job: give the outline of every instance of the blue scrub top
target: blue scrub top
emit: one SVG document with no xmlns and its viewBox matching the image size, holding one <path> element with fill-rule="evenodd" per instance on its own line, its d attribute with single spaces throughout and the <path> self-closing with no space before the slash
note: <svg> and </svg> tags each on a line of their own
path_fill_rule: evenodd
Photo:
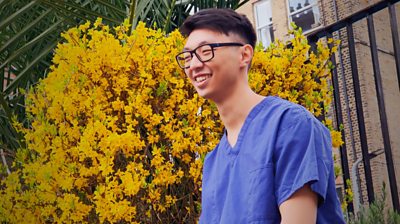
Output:
<svg viewBox="0 0 400 224">
<path fill-rule="evenodd" d="M 235 146 L 231 147 L 225 133 L 220 142 L 213 151 L 207 154 L 204 163 L 203 172 L 201 224 L 272 223 L 280 223 L 281 219 L 279 210 L 279 206 L 305 184 L 310 184 L 311 188 L 319 197 L 319 202 L 317 214 L 317 223 L 323 224 L 328 223 L 340 224 L 344 222 L 341 206 L 336 191 L 333 165 L 331 140 L 329 130 L 310 113 L 304 107 L 276 97 L 269 96 L 253 108 L 246 119 L 241 129 Z"/>
</svg>

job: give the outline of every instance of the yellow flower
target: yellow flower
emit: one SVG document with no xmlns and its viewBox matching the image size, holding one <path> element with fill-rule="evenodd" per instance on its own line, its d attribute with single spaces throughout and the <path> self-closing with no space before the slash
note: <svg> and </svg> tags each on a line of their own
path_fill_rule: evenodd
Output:
<svg viewBox="0 0 400 224">
<path fill-rule="evenodd" d="M 127 32 L 130 25 L 127 20 L 121 26 L 111 29 L 102 23 L 100 18 L 92 25 L 88 22 L 76 28 L 72 28 L 63 34 L 64 41 L 58 44 L 49 75 L 27 94 L 27 110 L 31 125 L 31 129 L 24 129 L 22 125 L 17 125 L 25 137 L 27 148 L 18 150 L 12 174 L 0 182 L 2 201 L 0 205 L 0 222 L 13 223 L 44 223 L 50 220 L 63 223 L 82 222 L 110 222 L 149 223 L 153 220 L 186 220 L 193 220 L 198 217 L 201 192 L 202 167 L 205 155 L 214 148 L 221 136 L 223 128 L 215 105 L 198 96 L 183 72 L 176 64 L 174 56 L 183 49 L 184 39 L 177 30 L 167 35 L 160 30 L 149 29 L 141 22 L 128 37 Z M 288 48 L 286 43 L 276 41 L 266 52 L 259 48 L 255 52 L 249 76 L 249 84 L 257 92 L 264 95 L 276 95 L 301 104 L 316 115 L 328 111 L 331 100 L 328 60 L 335 49 L 329 49 L 322 42 L 317 45 L 318 52 L 311 53 L 305 37 L 295 30 L 291 42 L 292 48 Z M 337 147 L 342 143 L 340 133 L 331 128 L 333 146 Z M 326 126 L 331 127 L 331 120 L 325 120 Z"/>
</svg>

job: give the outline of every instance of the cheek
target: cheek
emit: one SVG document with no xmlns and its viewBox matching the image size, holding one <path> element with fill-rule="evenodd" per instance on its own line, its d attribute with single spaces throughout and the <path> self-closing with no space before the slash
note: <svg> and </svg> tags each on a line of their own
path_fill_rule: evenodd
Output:
<svg viewBox="0 0 400 224">
<path fill-rule="evenodd" d="M 221 62 L 220 72 L 224 74 L 229 76 L 238 72 L 239 71 L 239 67 L 237 62 L 230 60 L 225 60 Z"/>
<path fill-rule="evenodd" d="M 234 70 L 239 68 L 240 63 L 240 59 L 238 55 L 238 52 L 229 52 L 223 56 L 221 60 L 221 63 L 225 65 L 226 69 L 230 69 Z"/>
<path fill-rule="evenodd" d="M 187 78 L 189 78 L 189 71 L 186 69 L 183 70 L 183 71 Z"/>
</svg>

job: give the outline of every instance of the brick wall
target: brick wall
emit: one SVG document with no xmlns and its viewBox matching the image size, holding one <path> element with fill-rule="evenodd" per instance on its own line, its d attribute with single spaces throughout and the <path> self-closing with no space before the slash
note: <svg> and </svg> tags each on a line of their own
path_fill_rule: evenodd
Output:
<svg viewBox="0 0 400 224">
<path fill-rule="evenodd" d="M 398 188 L 400 188 L 400 118 L 400 94 L 396 72 L 389 19 L 387 9 L 374 14 L 375 33 L 378 47 L 378 54 L 385 98 L 385 108 L 388 119 L 393 158 L 394 161 Z M 368 147 L 370 153 L 384 148 L 382 138 L 381 127 L 370 48 L 366 19 L 353 25 L 356 47 L 357 67 L 359 75 L 362 99 Z M 356 109 L 349 51 L 346 30 L 343 29 L 333 34 L 336 39 L 341 39 L 340 53 L 336 55 L 339 84 L 339 91 L 341 103 L 348 160 L 350 169 L 357 158 L 361 157 L 361 146 Z M 319 0 L 319 8 L 323 25 L 328 25 L 353 14 L 358 11 L 378 2 L 380 0 Z M 283 40 L 290 38 L 287 34 L 288 27 L 287 0 L 272 0 L 273 24 L 275 38 Z M 383 181 L 386 182 L 390 205 L 390 196 L 388 176 L 384 152 L 370 160 L 375 195 L 379 194 Z M 364 168 L 362 162 L 358 167 L 362 202 L 367 203 L 367 195 Z M 258 1 L 253 0 L 238 11 L 246 14 L 254 23 L 253 10 L 253 4 Z M 400 2 L 396 6 L 398 24 L 400 25 Z M 338 186 L 342 185 L 339 178 Z"/>
</svg>

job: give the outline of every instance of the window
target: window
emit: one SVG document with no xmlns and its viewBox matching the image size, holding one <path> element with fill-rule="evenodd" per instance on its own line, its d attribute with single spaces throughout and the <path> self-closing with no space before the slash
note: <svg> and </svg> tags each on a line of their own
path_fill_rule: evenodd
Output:
<svg viewBox="0 0 400 224">
<path fill-rule="evenodd" d="M 256 31 L 258 40 L 261 41 L 261 42 L 264 47 L 268 47 L 274 40 L 272 18 L 271 0 L 265 0 L 261 1 L 258 1 L 254 6 L 254 12 L 256 23 Z"/>
<path fill-rule="evenodd" d="M 4 78 L 3 76 L 2 79 L 0 79 L 1 80 L 3 80 L 3 89 L 2 87 L 1 91 L 5 89 L 6 89 L 6 88 L 16 77 L 16 75 L 11 71 L 10 70 L 8 67 L 5 67 L 3 71 Z M 12 67 L 13 69 L 13 66 Z"/>
<path fill-rule="evenodd" d="M 306 32 L 315 28 L 321 26 L 319 9 L 318 8 L 318 1 L 316 0 L 288 0 L 289 4 L 289 22 L 293 22 L 298 26 L 302 28 L 303 32 Z"/>
</svg>

